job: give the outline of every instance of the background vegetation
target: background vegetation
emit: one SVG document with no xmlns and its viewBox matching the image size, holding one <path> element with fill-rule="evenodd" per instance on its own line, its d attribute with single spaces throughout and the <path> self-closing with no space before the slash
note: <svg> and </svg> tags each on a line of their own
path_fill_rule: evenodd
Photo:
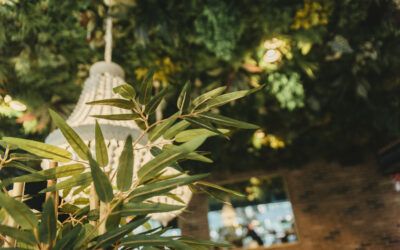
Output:
<svg viewBox="0 0 400 250">
<path fill-rule="evenodd" d="M 400 58 L 400 13 L 398 1 L 384 0 L 302 1 L 286 0 L 196 1 L 121 0 L 122 5 L 115 7 L 111 13 L 115 18 L 114 36 L 116 41 L 113 60 L 125 68 L 128 83 L 141 79 L 150 67 L 157 66 L 156 80 L 159 85 L 181 86 L 188 78 L 195 83 L 194 92 L 199 93 L 217 86 L 227 86 L 229 90 L 247 89 L 266 83 L 268 87 L 252 97 L 236 103 L 236 108 L 225 107 L 223 111 L 230 116 L 260 124 L 263 129 L 255 132 L 237 132 L 229 146 L 219 139 L 212 141 L 214 156 L 218 157 L 212 169 L 241 169 L 250 167 L 274 167 L 287 164 L 296 165 L 311 158 L 326 157 L 351 162 L 362 159 L 400 134 L 400 83 L 399 79 Z M 52 127 L 46 110 L 50 107 L 67 116 L 75 103 L 91 63 L 103 59 L 103 20 L 108 11 L 102 1 L 83 0 L 79 1 L 40 0 L 32 1 L 2 0 L 0 7 L 0 83 L 1 107 L 0 136 L 9 135 L 43 139 Z M 177 97 L 177 93 L 168 95 L 164 113 L 169 115 L 176 102 L 167 102 Z M 21 108 L 21 103 L 27 106 L 26 112 Z"/>
</svg>

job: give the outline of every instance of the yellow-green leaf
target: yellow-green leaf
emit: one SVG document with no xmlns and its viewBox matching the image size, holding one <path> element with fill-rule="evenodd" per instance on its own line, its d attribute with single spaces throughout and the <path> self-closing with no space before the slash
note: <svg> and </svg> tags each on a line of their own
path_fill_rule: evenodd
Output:
<svg viewBox="0 0 400 250">
<path fill-rule="evenodd" d="M 43 158 L 50 159 L 59 162 L 67 162 L 71 160 L 72 156 L 70 152 L 64 149 L 51 145 L 31 140 L 17 138 L 9 137 L 2 137 L 2 141 L 8 144 L 14 145 L 23 150 Z"/>
<path fill-rule="evenodd" d="M 97 121 L 96 120 L 95 131 L 95 145 L 96 159 L 98 163 L 101 167 L 103 167 L 107 166 L 109 160 L 108 158 L 108 154 L 107 147 L 105 143 L 104 137 L 100 127 Z"/>
<path fill-rule="evenodd" d="M 185 120 L 186 120 L 192 124 L 193 124 L 206 129 L 219 135 L 225 135 L 222 133 L 209 122 L 207 120 L 194 117 L 192 118 L 187 117 L 189 118 L 185 118 Z"/>
<path fill-rule="evenodd" d="M 259 126 L 249 123 L 240 121 L 238 120 L 227 117 L 221 115 L 208 112 L 209 113 L 205 113 L 198 115 L 202 118 L 204 118 L 210 121 L 211 122 L 222 125 L 244 129 L 257 129 L 260 127 Z"/>
<path fill-rule="evenodd" d="M 30 209 L 30 208 L 23 203 L 7 195 L 2 192 L 0 192 L 0 204 L 14 220 L 17 224 L 21 226 L 22 229 L 34 229 L 38 226 L 38 221 L 35 215 Z"/>
<path fill-rule="evenodd" d="M 70 145 L 77 154 L 81 159 L 86 160 L 88 159 L 87 155 L 90 154 L 90 150 L 84 142 L 76 132 L 66 123 L 62 117 L 55 112 L 51 110 L 49 110 L 51 118 L 59 128 L 66 139 Z"/>
<path fill-rule="evenodd" d="M 45 170 L 38 171 L 30 174 L 20 176 L 9 179 L 4 180 L 5 183 L 26 182 L 24 183 L 34 182 L 38 182 L 47 180 L 51 179 L 55 179 L 79 174 L 83 172 L 85 168 L 84 165 L 78 163 L 76 164 L 72 164 L 68 165 L 58 166 L 54 168 L 50 168 Z"/>
<path fill-rule="evenodd" d="M 190 123 L 184 120 L 183 120 L 173 125 L 173 126 L 166 130 L 163 136 L 166 139 L 171 139 L 177 135 L 180 132 L 184 130 L 190 126 Z"/>
<path fill-rule="evenodd" d="M 217 96 L 217 97 L 210 99 L 206 101 L 202 104 L 197 106 L 196 110 L 200 112 L 206 111 L 226 104 L 230 102 L 251 94 L 265 87 L 265 85 L 262 85 L 262 86 L 248 90 L 237 91 Z"/>
<path fill-rule="evenodd" d="M 149 140 L 152 142 L 154 141 L 163 135 L 167 129 L 171 127 L 175 121 L 176 121 L 177 117 L 176 115 L 173 115 L 156 126 L 151 130 L 148 136 Z"/>
<path fill-rule="evenodd" d="M 133 190 L 129 195 L 130 199 L 134 201 L 140 201 L 145 200 L 151 197 L 163 195 L 167 193 L 177 187 L 186 185 L 192 183 L 209 176 L 209 174 L 198 174 L 200 175 L 187 176 L 170 179 L 159 181 L 141 186 Z"/>
<path fill-rule="evenodd" d="M 91 173 L 96 192 L 100 200 L 106 203 L 107 203 L 111 202 L 114 196 L 113 194 L 113 190 L 110 182 L 108 178 L 105 173 L 101 170 L 96 161 L 89 155 L 88 154 L 90 169 L 91 167 Z"/>
<path fill-rule="evenodd" d="M 165 150 L 160 154 L 153 159 L 148 162 L 139 169 L 138 174 L 141 183 L 142 183 L 150 179 L 156 175 L 166 167 L 171 164 L 178 160 L 184 158 L 188 154 L 194 151 L 204 143 L 206 137 L 202 136 L 199 136 L 179 146 L 169 150 Z"/>
<path fill-rule="evenodd" d="M 108 115 L 92 115 L 92 117 L 101 119 L 110 120 L 115 120 L 119 121 L 124 120 L 136 120 L 141 118 L 140 115 L 136 114 L 112 114 Z"/>
<path fill-rule="evenodd" d="M 222 86 L 207 92 L 199 96 L 193 100 L 193 104 L 196 107 L 213 98 L 220 95 L 226 90 L 226 86 Z"/>
<path fill-rule="evenodd" d="M 86 172 L 78 175 L 73 176 L 64 181 L 60 182 L 59 182 L 55 185 L 46 188 L 39 192 L 41 193 L 59 191 L 57 190 L 69 189 L 74 187 L 78 187 L 87 185 L 91 183 L 92 179 L 91 174 L 90 172 Z"/>
<path fill-rule="evenodd" d="M 92 105 L 102 105 L 111 106 L 123 109 L 131 110 L 134 106 L 134 103 L 131 101 L 123 99 L 111 98 L 113 99 L 107 99 L 92 101 L 85 104 Z"/>
<path fill-rule="evenodd" d="M 190 97 L 191 85 L 189 81 L 184 85 L 184 86 L 178 98 L 177 103 L 177 107 L 180 111 L 181 115 L 182 114 L 186 113 L 190 105 Z"/>
<path fill-rule="evenodd" d="M 204 136 L 208 137 L 213 136 L 219 135 L 218 134 L 214 132 L 207 129 L 201 129 L 203 128 L 199 129 L 191 129 L 183 131 L 179 133 L 175 136 L 175 141 L 178 142 L 185 142 L 189 141 L 194 138 L 198 136 Z M 223 134 L 225 134 L 229 132 L 229 130 L 227 129 L 218 129 L 219 132 Z"/>
<path fill-rule="evenodd" d="M 122 97 L 128 99 L 134 99 L 136 94 L 136 92 L 132 85 L 127 84 L 123 84 L 113 88 L 113 92 L 120 95 Z"/>
<path fill-rule="evenodd" d="M 151 95 L 153 84 L 153 76 L 155 72 L 155 70 L 154 69 L 150 69 L 148 73 L 147 73 L 140 86 L 140 91 L 139 100 L 141 104 L 145 105 L 149 102 Z"/>
<path fill-rule="evenodd" d="M 146 104 L 144 113 L 145 112 L 147 114 L 152 114 L 157 108 L 165 96 L 168 92 L 169 89 L 167 88 L 165 88 L 162 90 L 152 98 L 151 99 L 148 104 Z"/>
<path fill-rule="evenodd" d="M 100 235 L 96 241 L 98 242 L 94 248 L 94 249 L 105 248 L 111 245 L 117 241 L 121 239 L 138 227 L 142 225 L 147 222 L 150 218 L 148 217 L 141 216 L 137 216 L 128 223 L 122 226 L 112 230 L 108 231 L 102 235 Z"/>
<path fill-rule="evenodd" d="M 119 211 L 117 212 L 120 213 L 122 217 L 123 216 L 132 216 L 143 215 L 147 215 L 151 213 L 157 213 L 175 211 L 184 208 L 184 206 L 178 205 L 173 205 L 158 203 L 143 203 L 129 202 L 124 204 L 123 203 L 123 208 Z"/>
<path fill-rule="evenodd" d="M 245 195 L 241 193 L 234 190 L 223 187 L 209 182 L 203 181 L 200 181 L 196 182 L 196 184 L 197 185 L 205 186 L 206 187 L 215 189 L 226 193 L 241 197 L 244 197 Z"/>
<path fill-rule="evenodd" d="M 125 143 L 124 148 L 119 159 L 119 162 L 117 170 L 117 188 L 122 191 L 128 191 L 132 184 L 133 173 L 133 169 L 134 157 L 132 145 L 132 137 L 128 136 Z"/>
<path fill-rule="evenodd" d="M 0 225 L 0 234 L 11 237 L 19 242 L 23 242 L 32 245 L 34 245 L 38 243 L 35 239 L 33 232 L 34 231 L 23 230 L 16 228 L 11 227 L 4 225 Z"/>
<path fill-rule="evenodd" d="M 39 229 L 39 237 L 41 242 L 49 244 L 50 243 L 55 239 L 57 230 L 57 218 L 56 220 L 54 201 L 52 197 L 50 197 L 45 203 L 43 209 L 41 221 Z"/>
</svg>

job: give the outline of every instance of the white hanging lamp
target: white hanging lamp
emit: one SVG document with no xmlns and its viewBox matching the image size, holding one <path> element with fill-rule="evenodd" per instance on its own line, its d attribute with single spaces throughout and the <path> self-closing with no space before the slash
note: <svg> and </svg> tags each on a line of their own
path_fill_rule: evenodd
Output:
<svg viewBox="0 0 400 250">
<path fill-rule="evenodd" d="M 115 107 L 107 106 L 87 105 L 86 103 L 91 101 L 114 98 L 119 98 L 112 91 L 113 88 L 125 83 L 124 78 L 124 70 L 119 66 L 111 61 L 112 49 L 112 20 L 109 16 L 106 21 L 106 32 L 105 41 L 106 45 L 105 52 L 105 61 L 101 61 L 91 65 L 89 77 L 85 82 L 83 89 L 78 102 L 72 113 L 67 120 L 67 123 L 76 131 L 89 147 L 94 152 L 95 128 L 96 119 L 91 116 L 96 115 L 104 115 L 129 113 L 129 111 Z M 98 121 L 101 128 L 108 148 L 109 158 L 109 165 L 104 169 L 112 175 L 116 170 L 118 165 L 119 157 L 123 149 L 126 138 L 131 135 L 134 141 L 141 135 L 142 131 L 134 121 L 120 121 L 100 119 Z M 139 167 L 153 158 L 149 148 L 145 147 L 147 143 L 147 138 L 145 135 L 134 148 L 134 180 Z M 58 129 L 49 134 L 45 141 L 46 143 L 72 150 L 59 129 Z M 152 218 L 158 220 L 164 225 L 181 213 L 183 210 L 171 212 L 152 214 Z M 189 203 L 192 193 L 188 187 L 179 187 L 171 191 L 171 192 L 187 204 Z M 88 188 L 78 194 L 74 194 L 72 189 L 68 194 L 64 195 L 63 199 L 68 202 L 74 202 L 78 199 L 89 198 L 90 193 Z M 174 199 L 164 196 L 151 198 L 152 202 L 166 203 L 173 205 L 183 205 Z M 179 173 L 175 168 L 168 167 L 165 174 L 168 175 Z M 43 161 L 43 168 L 50 168 L 50 161 Z M 63 196 L 62 192 L 59 193 Z"/>
</svg>

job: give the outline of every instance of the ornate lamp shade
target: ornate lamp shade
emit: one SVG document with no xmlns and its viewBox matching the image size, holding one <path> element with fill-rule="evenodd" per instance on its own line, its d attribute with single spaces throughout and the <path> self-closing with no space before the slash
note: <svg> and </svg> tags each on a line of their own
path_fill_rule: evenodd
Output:
<svg viewBox="0 0 400 250">
<path fill-rule="evenodd" d="M 91 116 L 95 115 L 100 115 L 121 114 L 128 113 L 129 111 L 114 107 L 109 106 L 87 105 L 86 103 L 91 101 L 104 99 L 117 98 L 112 89 L 124 83 L 124 71 L 120 66 L 114 63 L 101 61 L 91 66 L 89 78 L 85 81 L 83 89 L 78 102 L 73 112 L 67 120 L 67 122 L 81 137 L 86 142 L 90 149 L 94 152 L 95 126 L 96 119 Z M 131 135 L 133 139 L 138 138 L 142 131 L 134 121 L 120 121 L 100 119 L 98 122 L 101 128 L 108 148 L 109 158 L 109 164 L 105 170 L 111 177 L 116 170 L 118 165 L 118 160 L 123 148 L 127 136 Z M 145 135 L 134 148 L 134 174 L 133 179 L 136 179 L 136 174 L 139 167 L 153 158 L 149 148 L 146 148 L 147 140 Z M 77 205 L 84 203 L 89 197 L 89 186 L 84 191 L 74 195 L 74 191 L 78 188 L 74 188 L 67 192 L 59 192 L 65 201 L 74 203 Z M 46 139 L 46 143 L 62 147 L 72 151 L 60 130 L 56 129 Z M 164 225 L 183 211 L 176 211 L 174 212 L 152 214 L 152 218 L 158 220 Z M 181 198 L 186 204 L 190 201 L 192 194 L 188 187 L 179 187 L 170 192 Z M 183 205 L 172 198 L 163 196 L 161 197 L 155 197 L 150 201 L 177 205 Z M 176 174 L 178 171 L 173 168 L 168 167 L 165 174 Z M 49 167 L 49 161 L 45 161 L 41 164 L 45 169 Z M 162 143 L 166 142 L 158 141 Z"/>
</svg>

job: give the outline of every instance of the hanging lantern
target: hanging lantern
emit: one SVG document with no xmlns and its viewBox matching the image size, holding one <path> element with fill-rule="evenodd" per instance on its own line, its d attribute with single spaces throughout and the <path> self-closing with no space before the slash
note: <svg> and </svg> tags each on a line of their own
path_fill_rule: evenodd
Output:
<svg viewBox="0 0 400 250">
<path fill-rule="evenodd" d="M 78 102 L 74 110 L 67 120 L 67 123 L 76 131 L 94 153 L 95 149 L 95 128 L 96 120 L 93 115 L 127 114 L 129 111 L 115 107 L 108 106 L 88 105 L 86 103 L 97 100 L 119 98 L 112 92 L 113 88 L 125 83 L 124 78 L 124 70 L 119 66 L 111 61 L 111 21 L 110 17 L 107 24 L 105 61 L 98 62 L 91 66 L 89 78 L 85 81 L 83 89 Z M 131 135 L 134 141 L 144 132 L 138 127 L 134 121 L 121 121 L 100 119 L 98 122 L 102 130 L 105 141 L 108 148 L 109 163 L 105 170 L 111 177 L 116 172 L 120 156 L 123 149 L 126 138 Z M 136 179 L 138 168 L 153 158 L 150 148 L 146 147 L 148 141 L 146 135 L 135 145 L 134 152 L 134 164 L 133 179 Z M 74 195 L 75 187 L 68 192 L 59 192 L 64 200 L 79 205 L 82 201 L 89 200 L 90 192 L 90 186 Z M 50 134 L 46 139 L 45 143 L 65 148 L 73 153 L 69 145 L 59 129 L 57 129 Z M 174 195 L 177 196 L 186 204 L 190 201 L 192 194 L 190 190 L 186 185 L 175 189 L 170 192 Z M 184 210 L 152 214 L 151 217 L 159 221 L 164 225 Z M 160 197 L 154 197 L 149 201 L 160 203 L 164 203 L 172 205 L 183 205 L 176 200 L 165 196 Z M 168 167 L 164 174 L 169 175 L 177 174 L 178 170 Z M 50 161 L 44 161 L 41 165 L 46 169 L 50 167 Z M 157 143 L 165 144 L 170 142 L 160 138 Z M 112 185 L 116 185 L 115 177 Z M 73 154 L 74 159 L 78 159 L 76 155 Z"/>
</svg>

